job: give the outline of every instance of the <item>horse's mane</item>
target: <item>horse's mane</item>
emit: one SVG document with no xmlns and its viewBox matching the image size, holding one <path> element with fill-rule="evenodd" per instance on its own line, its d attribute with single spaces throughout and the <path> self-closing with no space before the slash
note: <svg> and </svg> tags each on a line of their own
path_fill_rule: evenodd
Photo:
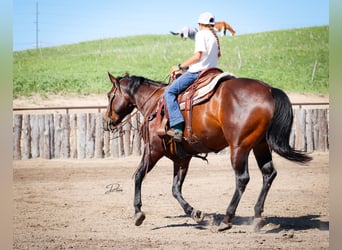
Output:
<svg viewBox="0 0 342 250">
<path fill-rule="evenodd" d="M 122 80 L 123 79 L 128 80 L 128 84 L 127 85 L 129 93 L 130 94 L 133 96 L 137 91 L 139 87 L 143 84 L 149 85 L 149 86 L 153 85 L 159 87 L 165 87 L 166 85 L 166 84 L 161 82 L 152 80 L 141 76 L 134 76 L 136 75 L 131 76 L 127 73 L 122 77 L 118 77 L 118 81 Z"/>
</svg>

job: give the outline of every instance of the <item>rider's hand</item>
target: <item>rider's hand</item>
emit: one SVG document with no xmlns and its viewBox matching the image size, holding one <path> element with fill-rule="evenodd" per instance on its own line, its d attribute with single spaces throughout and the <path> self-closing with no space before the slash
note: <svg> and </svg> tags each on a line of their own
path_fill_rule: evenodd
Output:
<svg viewBox="0 0 342 250">
<path fill-rule="evenodd" d="M 170 74 L 172 75 L 176 72 L 179 71 L 179 67 L 177 66 L 172 66 L 170 70 Z"/>
</svg>

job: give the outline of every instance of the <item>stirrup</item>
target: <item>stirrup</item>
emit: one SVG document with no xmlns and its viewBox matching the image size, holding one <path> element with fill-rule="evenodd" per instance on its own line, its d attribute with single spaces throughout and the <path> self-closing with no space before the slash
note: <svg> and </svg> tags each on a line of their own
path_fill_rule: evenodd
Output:
<svg viewBox="0 0 342 250">
<path fill-rule="evenodd" d="M 169 129 L 167 132 L 167 135 L 171 136 L 176 142 L 181 142 L 183 138 L 183 133 L 182 131 L 177 129 L 171 129 L 173 128 Z"/>
</svg>

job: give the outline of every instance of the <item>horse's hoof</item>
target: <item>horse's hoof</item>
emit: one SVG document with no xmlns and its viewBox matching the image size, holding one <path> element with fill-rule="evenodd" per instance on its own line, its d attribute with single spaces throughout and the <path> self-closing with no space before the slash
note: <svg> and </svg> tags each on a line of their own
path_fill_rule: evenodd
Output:
<svg viewBox="0 0 342 250">
<path fill-rule="evenodd" d="M 260 232 L 260 230 L 266 223 L 264 219 L 260 217 L 258 218 L 254 218 L 253 224 L 254 230 L 254 232 Z"/>
<path fill-rule="evenodd" d="M 204 213 L 202 211 L 198 210 L 193 210 L 191 214 L 192 219 L 198 223 L 201 223 L 204 219 Z"/>
<path fill-rule="evenodd" d="M 135 226 L 140 226 L 143 222 L 145 218 L 145 214 L 143 212 L 139 212 L 135 214 Z"/>
<path fill-rule="evenodd" d="M 219 225 L 217 229 L 218 232 L 224 231 L 229 229 L 232 228 L 232 223 L 228 222 L 230 223 L 226 223 L 222 221 Z"/>
</svg>

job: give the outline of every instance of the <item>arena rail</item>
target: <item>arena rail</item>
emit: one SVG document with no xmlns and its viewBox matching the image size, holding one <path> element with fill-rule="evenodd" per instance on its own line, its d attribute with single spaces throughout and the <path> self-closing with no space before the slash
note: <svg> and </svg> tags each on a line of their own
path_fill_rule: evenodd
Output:
<svg viewBox="0 0 342 250">
<path fill-rule="evenodd" d="M 17 108 L 13 108 L 13 111 L 35 111 L 54 110 L 66 110 L 64 111 L 68 114 L 70 111 L 71 110 L 84 110 L 88 109 L 90 110 L 97 109 L 98 112 L 101 112 L 101 110 L 106 109 L 106 106 L 102 106 L 98 105 L 100 106 L 70 106 L 64 107 L 66 106 L 44 107 L 27 107 Z M 300 102 L 296 102 L 292 103 L 292 106 L 297 106 L 300 108 L 302 108 L 306 106 L 329 106 L 329 102 L 314 102 L 310 103 Z"/>
<path fill-rule="evenodd" d="M 109 158 L 124 157 L 132 155 L 141 155 L 143 148 L 143 142 L 140 136 L 140 126 L 143 119 L 142 115 L 137 111 L 124 126 L 120 127 L 116 132 L 112 133 L 103 130 L 103 117 L 106 106 L 69 106 L 67 107 L 41 107 L 13 108 L 13 160 L 40 158 L 46 159 L 61 158 L 69 158 L 74 159 Z M 297 149 L 304 150 L 308 152 L 329 150 L 329 102 L 317 102 L 315 103 L 292 103 L 294 110 L 294 121 L 290 141 L 290 145 Z M 220 153 L 229 153 L 227 149 Z M 98 112 L 91 112 L 96 109 Z"/>
</svg>

